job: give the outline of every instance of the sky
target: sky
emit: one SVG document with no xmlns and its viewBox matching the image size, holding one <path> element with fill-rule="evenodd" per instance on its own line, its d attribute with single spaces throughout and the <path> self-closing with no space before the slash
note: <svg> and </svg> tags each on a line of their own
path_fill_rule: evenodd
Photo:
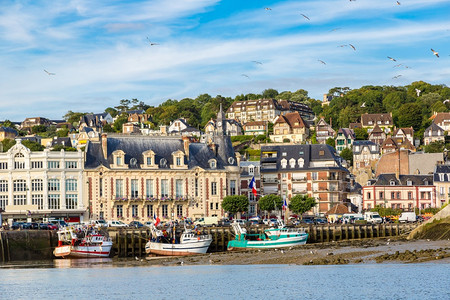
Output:
<svg viewBox="0 0 450 300">
<path fill-rule="evenodd" d="M 387 85 L 402 86 L 421 80 L 434 84 L 450 84 L 450 0 L 399 0 L 400 5 L 394 0 L 321 0 L 287 1 L 252 0 L 58 0 L 1 0 L 0 11 L 0 119 L 21 122 L 27 117 L 45 117 L 51 119 L 61 119 L 68 111 L 101 113 L 105 108 L 119 105 L 121 99 L 137 99 L 149 105 L 157 106 L 168 99 L 196 98 L 199 94 L 221 95 L 227 97 L 250 93 L 259 93 L 268 88 L 284 91 L 306 90 L 311 98 L 320 99 L 333 87 L 359 88 L 365 85 Z M 439 59 L 431 50 L 438 51 Z"/>
</svg>

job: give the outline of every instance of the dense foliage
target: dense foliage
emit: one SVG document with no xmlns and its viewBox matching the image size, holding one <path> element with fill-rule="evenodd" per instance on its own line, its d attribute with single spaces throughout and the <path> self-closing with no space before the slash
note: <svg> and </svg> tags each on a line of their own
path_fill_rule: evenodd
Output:
<svg viewBox="0 0 450 300">
<path fill-rule="evenodd" d="M 293 212 L 300 215 L 310 210 L 317 205 L 317 203 L 315 199 L 306 195 L 295 195 L 295 196 L 291 198 L 289 205 L 289 209 Z"/>
<path fill-rule="evenodd" d="M 223 209 L 228 212 L 234 214 L 240 212 L 244 212 L 248 211 L 249 203 L 247 196 L 243 195 L 235 195 L 231 196 L 227 196 L 223 198 L 222 204 L 221 204 Z"/>
<path fill-rule="evenodd" d="M 261 210 L 270 212 L 274 210 L 281 210 L 282 208 L 282 199 L 281 197 L 274 194 L 270 194 L 260 198 L 258 202 L 258 205 L 260 209 Z"/>
</svg>

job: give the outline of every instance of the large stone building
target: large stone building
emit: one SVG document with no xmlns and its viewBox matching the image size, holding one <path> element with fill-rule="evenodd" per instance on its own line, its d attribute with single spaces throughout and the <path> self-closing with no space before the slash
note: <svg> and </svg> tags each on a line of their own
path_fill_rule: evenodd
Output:
<svg viewBox="0 0 450 300">
<path fill-rule="evenodd" d="M 277 116 L 291 112 L 297 112 L 306 120 L 313 119 L 314 114 L 310 108 L 305 104 L 286 100 L 264 99 L 257 99 L 259 100 L 235 101 L 227 111 L 227 118 L 237 120 L 242 124 L 252 121 L 260 121 L 273 122 Z"/>
<path fill-rule="evenodd" d="M 79 222 L 85 220 L 87 210 L 87 203 L 85 203 L 83 168 L 83 154 L 80 150 L 76 152 L 54 151 L 45 150 L 32 152 L 17 139 L 16 144 L 5 153 L 0 153 L 0 207 L 3 211 L 3 218 L 9 221 L 17 220 L 30 222 L 35 221 L 42 221 L 51 217 L 62 219 L 71 222 Z"/>
<path fill-rule="evenodd" d="M 396 174 L 381 174 L 375 179 L 370 181 L 367 185 L 363 186 L 363 207 L 366 211 L 379 206 L 396 209 L 400 209 L 406 211 L 414 211 L 414 208 L 424 209 L 430 207 L 436 207 L 436 188 L 433 184 L 433 175 L 402 175 L 396 176 Z"/>
<path fill-rule="evenodd" d="M 128 222 L 133 220 L 144 221 L 152 221 L 154 214 L 164 220 L 210 216 L 222 217 L 226 215 L 221 206 L 222 200 L 226 195 L 239 195 L 239 162 L 235 155 L 229 137 L 224 134 L 223 126 L 217 126 L 216 134 L 208 139 L 208 143 L 192 143 L 188 137 L 150 137 L 146 136 L 134 137 L 109 137 L 103 134 L 100 142 L 89 142 L 86 148 L 85 172 L 87 183 L 88 199 L 91 210 L 91 218 L 118 219 Z M 224 117 L 222 112 L 217 118 L 220 123 Z"/>
<path fill-rule="evenodd" d="M 260 192 L 260 161 L 240 161 L 240 191 L 242 195 L 246 195 L 249 200 L 249 215 L 255 215 L 258 210 L 257 201 L 259 200 Z M 249 188 L 249 185 L 253 177 L 255 180 L 256 197 L 253 193 L 251 188 Z"/>
<path fill-rule="evenodd" d="M 341 158 L 337 156 L 333 148 L 328 145 L 311 144 L 313 145 L 299 145 L 265 146 L 261 147 L 261 192 L 263 195 L 272 194 L 276 194 L 282 197 L 286 197 L 288 204 L 293 195 L 304 194 L 317 199 L 318 205 L 313 210 L 314 213 L 325 213 L 335 205 L 341 203 L 347 200 L 349 171 L 341 165 Z"/>
</svg>

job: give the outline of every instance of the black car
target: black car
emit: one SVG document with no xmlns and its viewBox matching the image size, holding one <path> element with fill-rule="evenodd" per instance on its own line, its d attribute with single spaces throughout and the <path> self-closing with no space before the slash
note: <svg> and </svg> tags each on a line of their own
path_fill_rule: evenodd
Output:
<svg viewBox="0 0 450 300">
<path fill-rule="evenodd" d="M 315 224 L 313 220 L 308 218 L 304 218 L 306 219 L 302 219 L 300 223 L 302 224 L 306 224 L 310 225 Z"/>
<path fill-rule="evenodd" d="M 130 228 L 131 227 L 138 228 L 144 227 L 144 226 L 141 222 L 137 221 L 133 221 L 129 223 Z"/>
<path fill-rule="evenodd" d="M 317 225 L 327 224 L 328 223 L 325 219 L 319 218 L 318 218 L 314 220 L 314 223 Z"/>
<path fill-rule="evenodd" d="M 45 223 L 41 223 L 38 225 L 40 230 L 49 230 L 48 224 Z"/>
<path fill-rule="evenodd" d="M 21 229 L 23 228 L 23 224 L 25 223 L 21 222 L 13 222 L 11 228 L 12 229 Z"/>
</svg>

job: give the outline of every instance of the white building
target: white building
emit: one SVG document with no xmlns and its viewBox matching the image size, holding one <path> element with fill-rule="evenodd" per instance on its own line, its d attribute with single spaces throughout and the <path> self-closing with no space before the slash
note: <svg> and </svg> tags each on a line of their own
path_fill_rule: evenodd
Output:
<svg viewBox="0 0 450 300">
<path fill-rule="evenodd" d="M 46 150 L 33 152 L 22 144 L 20 139 L 16 139 L 16 144 L 5 153 L 0 153 L 0 208 L 3 212 L 2 217 L 10 222 L 15 221 L 42 221 L 50 217 L 61 219 L 71 222 L 79 222 L 83 220 L 87 212 L 87 206 L 84 201 L 83 178 L 83 154 L 80 150 L 76 152 L 54 151 Z"/>
</svg>

